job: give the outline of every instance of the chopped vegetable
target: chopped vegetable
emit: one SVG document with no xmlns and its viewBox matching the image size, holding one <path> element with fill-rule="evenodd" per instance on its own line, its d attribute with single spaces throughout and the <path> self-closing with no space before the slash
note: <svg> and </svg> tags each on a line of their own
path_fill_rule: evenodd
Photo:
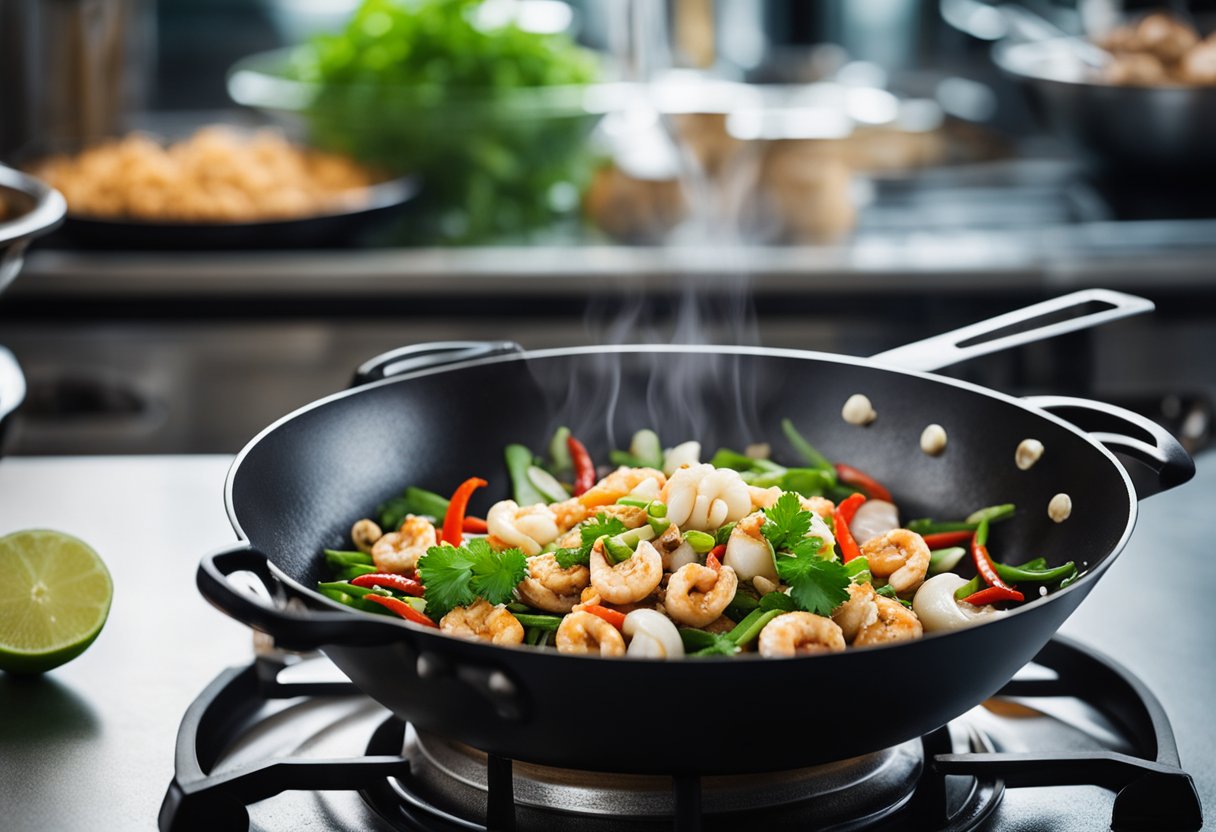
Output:
<svg viewBox="0 0 1216 832">
<path fill-rule="evenodd" d="M 534 487 L 545 497 L 545 501 L 551 503 L 560 502 L 566 499 L 568 495 L 560 482 L 547 471 L 536 465 L 530 465 L 527 470 L 527 476 Z"/>
<path fill-rule="evenodd" d="M 485 534 L 488 530 L 487 522 L 484 519 L 472 516 L 465 516 L 463 523 L 463 531 L 467 533 L 476 534 Z"/>
<path fill-rule="evenodd" d="M 630 446 L 630 452 L 639 462 L 641 467 L 661 469 L 663 464 L 663 451 L 659 436 L 652 430 L 644 429 L 636 432 L 633 437 Z"/>
<path fill-rule="evenodd" d="M 1024 594 L 1012 588 L 993 586 L 976 592 L 962 599 L 966 602 L 977 606 L 981 606 L 1006 601 L 1024 601 Z"/>
<path fill-rule="evenodd" d="M 595 483 L 596 479 L 594 464 L 584 445 L 572 435 L 567 438 L 567 446 L 572 460 L 575 476 L 573 492 L 575 496 L 580 496 L 590 489 Z"/>
<path fill-rule="evenodd" d="M 876 594 L 899 602 L 904 606 L 908 608 L 912 608 L 912 603 L 909 601 L 900 597 L 890 585 L 884 585 L 875 590 Z"/>
<path fill-rule="evenodd" d="M 368 553 L 357 551 L 343 551 L 327 549 L 323 550 L 326 560 L 327 566 L 333 569 L 338 569 L 353 565 L 372 565 L 373 561 L 372 556 Z"/>
<path fill-rule="evenodd" d="M 1000 504 L 979 509 L 966 518 L 966 522 L 979 524 L 984 521 L 993 522 L 1013 516 L 1015 509 L 1015 504 Z"/>
<path fill-rule="evenodd" d="M 872 579 L 869 571 L 869 564 L 867 558 L 863 556 L 859 556 L 844 563 L 846 573 L 854 583 L 859 583 L 868 582 Z"/>
<path fill-rule="evenodd" d="M 588 565 L 590 561 L 590 552 L 596 542 L 600 537 L 615 536 L 628 531 L 623 522 L 616 518 L 599 513 L 594 520 L 586 522 L 580 529 L 581 546 L 577 548 L 559 548 L 554 553 L 555 559 L 561 568 L 569 568 L 575 565 Z"/>
<path fill-rule="evenodd" d="M 968 597 L 973 595 L 985 587 L 981 577 L 977 576 L 960 586 L 954 592 L 954 599 L 961 601 Z"/>
<path fill-rule="evenodd" d="M 732 522 L 720 527 L 715 533 L 715 539 L 717 544 L 725 546 L 737 523 Z"/>
<path fill-rule="evenodd" d="M 436 623 L 429 617 L 423 613 L 416 610 L 410 605 L 401 599 L 394 597 L 371 594 L 364 596 L 364 600 L 376 603 L 396 613 L 405 620 L 426 626 L 437 627 Z"/>
<path fill-rule="evenodd" d="M 810 466 L 825 471 L 835 470 L 829 460 L 809 443 L 805 438 L 801 436 L 790 419 L 783 419 L 781 425 L 786 438 L 794 448 Z"/>
<path fill-rule="evenodd" d="M 428 613 L 439 616 L 455 607 L 471 605 L 479 598 L 484 598 L 492 604 L 500 604 L 511 600 L 515 588 L 527 573 L 527 562 L 523 553 L 515 548 L 495 552 L 484 538 L 474 538 L 458 548 L 446 545 L 431 547 L 418 561 L 417 572 L 424 586 Z"/>
<path fill-rule="evenodd" d="M 849 529 L 848 524 L 859 507 L 867 498 L 861 494 L 853 494 L 837 505 L 834 514 L 836 540 L 840 547 L 842 560 L 845 564 L 860 556 L 860 548 L 854 539 Z"/>
<path fill-rule="evenodd" d="M 967 530 L 963 531 L 943 532 L 922 535 L 925 543 L 932 550 L 958 546 L 960 544 L 969 543 L 974 533 L 973 531 Z"/>
<path fill-rule="evenodd" d="M 571 432 L 568 427 L 562 426 L 556 429 L 548 447 L 551 471 L 557 475 L 562 475 L 572 471 L 572 463 L 567 444 Z"/>
<path fill-rule="evenodd" d="M 424 589 L 421 583 L 405 576 L 391 573 L 372 573 L 358 576 L 350 580 L 351 586 L 369 588 L 378 587 L 396 590 L 409 595 L 422 597 L 424 593 Z"/>
<path fill-rule="evenodd" d="M 544 631 L 556 631 L 560 625 L 563 616 L 528 614 L 512 611 L 515 617 L 523 627 L 530 629 L 538 629 Z"/>
<path fill-rule="evenodd" d="M 692 530 L 684 531 L 684 539 L 693 549 L 698 554 L 707 554 L 717 545 L 714 536 L 700 531 Z"/>
<path fill-rule="evenodd" d="M 728 638 L 741 648 L 745 646 L 758 637 L 761 631 L 772 619 L 783 613 L 780 609 L 756 609 L 741 621 L 727 634 Z"/>
<path fill-rule="evenodd" d="M 446 542 L 454 546 L 459 546 L 463 538 L 463 531 L 466 509 L 472 493 L 478 488 L 488 486 L 487 480 L 476 477 L 471 477 L 458 486 L 451 499 L 443 524 L 441 542 Z"/>
<path fill-rule="evenodd" d="M 625 614 L 620 612 L 598 604 L 591 604 L 582 607 L 583 611 L 587 612 L 600 618 L 607 622 L 615 628 L 619 630 L 624 626 L 625 620 Z"/>
<path fill-rule="evenodd" d="M 1024 566 L 1012 566 L 994 562 L 994 566 L 999 576 L 1008 583 L 1023 581 L 1045 583 L 1054 583 L 1068 577 L 1076 571 L 1075 564 L 1070 561 L 1060 566 L 1050 569 L 1034 569 Z"/>
<path fill-rule="evenodd" d="M 830 615 L 836 606 L 848 599 L 847 587 L 850 581 L 843 565 L 818 557 L 818 546 L 813 543 L 818 538 L 807 538 L 788 556 L 779 554 L 776 559 L 778 573 L 782 581 L 790 586 L 790 596 L 806 611 L 822 615 Z"/>
<path fill-rule="evenodd" d="M 549 502 L 544 494 L 532 483 L 529 473 L 534 461 L 533 454 L 526 446 L 519 444 L 509 444 L 504 450 L 504 454 L 513 489 L 513 495 L 516 503 L 521 506 Z"/>
<path fill-rule="evenodd" d="M 985 545 L 988 531 L 988 519 L 983 519 L 980 524 L 972 541 L 972 555 L 977 571 L 988 585 L 1009 590 L 1014 590 L 1003 581 L 998 573 Z"/>
<path fill-rule="evenodd" d="M 762 596 L 759 600 L 759 608 L 763 610 L 771 610 L 783 612 L 795 611 L 799 609 L 798 604 L 793 598 L 781 592 L 772 592 Z"/>
<path fill-rule="evenodd" d="M 965 556 L 967 552 L 966 548 L 957 546 L 941 549 L 930 550 L 930 561 L 928 569 L 928 574 L 937 574 L 952 571 Z"/>
<path fill-rule="evenodd" d="M 620 563 L 631 558 L 633 554 L 633 550 L 619 536 L 605 538 L 603 545 L 604 554 L 614 563 Z"/>
<path fill-rule="evenodd" d="M 448 499 L 436 493 L 413 486 L 405 488 L 402 496 L 390 499 L 378 506 L 375 513 L 380 526 L 385 530 L 398 529 L 408 514 L 433 518 L 437 521 L 442 519 L 446 514 L 448 506 Z"/>
<path fill-rule="evenodd" d="M 991 523 L 1010 518 L 1014 515 L 1016 508 L 1014 504 L 1004 504 L 980 509 L 974 512 L 964 521 L 951 521 L 941 522 L 926 518 L 921 518 L 910 521 L 904 527 L 923 536 L 939 533 L 964 531 L 973 532 L 979 527 L 981 521 L 986 519 Z"/>
<path fill-rule="evenodd" d="M 841 463 L 836 463 L 835 468 L 839 482 L 859 488 L 870 498 L 882 500 L 888 502 L 894 502 L 889 490 L 868 474 L 854 467 Z"/>
</svg>

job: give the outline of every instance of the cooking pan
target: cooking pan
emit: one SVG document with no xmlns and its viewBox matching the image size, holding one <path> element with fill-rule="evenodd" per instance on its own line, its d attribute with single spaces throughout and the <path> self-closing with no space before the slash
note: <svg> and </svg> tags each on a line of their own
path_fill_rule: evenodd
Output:
<svg viewBox="0 0 1216 832">
<path fill-rule="evenodd" d="M 1134 177 L 1164 173 L 1193 175 L 1216 173 L 1216 159 L 1210 150 L 1216 135 L 1216 87 L 1177 85 L 1137 86 L 1106 84 L 1092 79 L 1095 71 L 1077 58 L 1077 50 L 1088 41 L 1078 38 L 1063 37 L 1033 42 L 996 44 L 992 54 L 997 66 L 1021 85 L 1031 106 L 1047 126 L 1094 167 Z"/>
<path fill-rule="evenodd" d="M 353 389 L 316 401 L 271 425 L 241 450 L 226 479 L 226 506 L 241 543 L 201 559 L 198 588 L 218 608 L 292 649 L 320 648 L 366 693 L 418 727 L 508 758 L 581 769 L 679 775 L 736 773 L 794 768 L 869 753 L 924 734 L 985 700 L 1037 653 L 1109 567 L 1133 531 L 1138 499 L 1185 482 L 1195 473 L 1192 461 L 1168 432 L 1142 416 L 1100 402 L 1053 396 L 1021 399 L 924 371 L 986 353 L 1153 308 L 1146 300 L 1092 289 L 866 359 L 810 352 L 742 347 L 619 346 L 521 352 L 514 344 L 451 343 L 404 348 L 361 366 Z M 779 460 L 797 458 L 781 441 L 780 419 L 789 416 L 820 449 L 876 475 L 898 497 L 902 516 L 959 517 L 982 505 L 1014 501 L 1018 517 L 993 529 L 992 551 L 1010 562 L 1043 555 L 1052 565 L 1073 559 L 1085 572 L 1074 584 L 981 626 L 890 646 L 784 660 L 745 657 L 665 662 L 574 656 L 460 640 L 403 622 L 350 610 L 311 589 L 326 573 L 321 547 L 346 547 L 351 524 L 409 483 L 448 492 L 473 473 L 489 479 L 470 510 L 477 512 L 510 495 L 501 452 L 510 441 L 540 447 L 556 424 L 570 424 L 599 459 L 634 429 L 654 426 L 671 444 L 695 434 L 709 449 L 765 438 Z M 865 428 L 844 423 L 839 412 L 846 397 L 868 394 L 879 416 Z M 928 423 L 944 425 L 950 444 L 938 458 L 921 453 L 917 440 Z M 1043 441 L 1047 452 L 1029 472 L 1014 466 L 1014 449 L 1027 436 Z M 1059 491 L 1072 495 L 1073 516 L 1059 525 L 1048 518 L 1047 503 Z M 227 579 L 238 572 L 257 576 L 254 593 Z M 1135 484 L 1114 452 L 1138 471 Z M 740 396 L 754 397 L 754 423 Z"/>
</svg>

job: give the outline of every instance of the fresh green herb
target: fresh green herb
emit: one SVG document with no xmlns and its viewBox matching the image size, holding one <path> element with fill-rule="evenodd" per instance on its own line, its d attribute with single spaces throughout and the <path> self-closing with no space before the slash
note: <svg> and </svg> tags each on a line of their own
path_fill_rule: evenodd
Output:
<svg viewBox="0 0 1216 832">
<path fill-rule="evenodd" d="M 687 655 L 691 657 L 697 657 L 721 655 L 728 656 L 739 652 L 739 648 L 728 635 L 712 633 L 703 630 L 691 628 L 680 628 L 679 632 Z"/>
<path fill-rule="evenodd" d="M 580 529 L 581 546 L 577 548 L 559 548 L 554 553 L 557 564 L 563 568 L 569 568 L 575 565 L 588 565 L 591 550 L 598 539 L 604 536 L 614 536 L 627 532 L 627 527 L 618 519 L 599 512 L 593 520 L 585 523 Z"/>
<path fill-rule="evenodd" d="M 805 538 L 794 546 L 790 555 L 777 555 L 776 560 L 778 573 L 784 583 L 791 587 L 790 595 L 805 611 L 828 616 L 840 604 L 848 599 L 847 585 L 851 582 L 844 566 L 836 562 L 825 560 L 818 555 L 823 543 L 819 538 Z"/>
<path fill-rule="evenodd" d="M 755 596 L 748 591 L 738 588 L 732 600 L 723 613 L 736 622 L 741 620 L 748 614 L 759 606 L 759 602 Z"/>
<path fill-rule="evenodd" d="M 804 538 L 811 526 L 811 513 L 802 508 L 798 495 L 787 492 L 782 494 L 772 506 L 764 510 L 765 518 L 761 528 L 761 533 L 777 551 L 789 549 Z"/>
<path fill-rule="evenodd" d="M 784 612 L 795 611 L 799 609 L 797 602 L 789 596 L 781 592 L 770 592 L 761 597 L 759 601 L 759 607 L 763 610 L 775 610 Z"/>
<path fill-rule="evenodd" d="M 908 608 L 912 607 L 912 603 L 899 597 L 892 587 L 888 585 L 884 585 L 876 590 L 876 594 L 899 602 L 904 606 Z"/>
<path fill-rule="evenodd" d="M 527 573 L 527 561 L 523 553 L 516 548 L 495 552 L 484 538 L 472 538 L 459 548 L 448 545 L 431 547 L 418 561 L 417 573 L 425 587 L 426 612 L 433 617 L 440 616 L 455 607 L 469 605 L 481 597 L 493 604 L 506 603 L 512 599 L 514 590 Z"/>
</svg>

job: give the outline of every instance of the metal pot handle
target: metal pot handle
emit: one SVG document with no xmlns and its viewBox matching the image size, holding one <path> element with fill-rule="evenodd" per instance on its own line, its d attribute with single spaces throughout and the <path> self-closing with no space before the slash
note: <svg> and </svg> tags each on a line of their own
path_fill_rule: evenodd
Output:
<svg viewBox="0 0 1216 832">
<path fill-rule="evenodd" d="M 388 351 L 365 362 L 357 368 L 352 386 L 357 386 L 410 372 L 500 355 L 522 353 L 523 349 L 518 343 L 511 341 L 451 341 L 447 342 L 431 342 L 411 345 Z"/>
<path fill-rule="evenodd" d="M 1125 464 L 1140 500 L 1188 482 L 1195 475 L 1196 469 L 1194 461 L 1173 435 L 1164 427 L 1147 417 L 1118 406 L 1091 400 L 1066 396 L 1044 395 L 1022 399 L 1029 405 L 1054 414 L 1080 428 L 1117 455 Z M 1127 466 L 1127 460 L 1136 464 Z"/>
<path fill-rule="evenodd" d="M 1088 289 L 1072 293 L 871 356 L 871 361 L 911 370 L 932 371 L 973 358 L 1095 326 L 1130 316 L 1153 311 L 1155 304 L 1144 298 L 1106 289 Z"/>
<path fill-rule="evenodd" d="M 285 607 L 288 597 L 286 590 L 273 571 L 266 556 L 243 542 L 235 546 L 206 555 L 201 559 L 196 577 L 197 586 L 203 596 L 220 610 L 236 620 L 271 636 L 279 647 L 300 651 L 312 650 L 327 645 L 367 646 L 408 641 L 409 625 L 386 618 L 382 620 L 343 612 L 325 612 L 312 609 L 296 612 Z M 256 598 L 253 593 L 240 590 L 227 579 L 237 572 L 249 572 L 257 577 L 269 596 L 269 602 Z"/>
</svg>

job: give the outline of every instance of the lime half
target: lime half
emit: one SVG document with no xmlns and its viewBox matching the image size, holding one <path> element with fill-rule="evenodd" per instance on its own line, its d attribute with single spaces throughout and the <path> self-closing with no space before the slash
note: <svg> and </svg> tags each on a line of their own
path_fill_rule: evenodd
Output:
<svg viewBox="0 0 1216 832">
<path fill-rule="evenodd" d="M 0 538 L 0 625 L 0 669 L 17 673 L 42 673 L 79 656 L 95 639 L 104 625 L 111 605 L 112 583 L 108 570 L 98 554 L 84 542 L 65 533 L 49 530 L 25 530 Z"/>
</svg>

